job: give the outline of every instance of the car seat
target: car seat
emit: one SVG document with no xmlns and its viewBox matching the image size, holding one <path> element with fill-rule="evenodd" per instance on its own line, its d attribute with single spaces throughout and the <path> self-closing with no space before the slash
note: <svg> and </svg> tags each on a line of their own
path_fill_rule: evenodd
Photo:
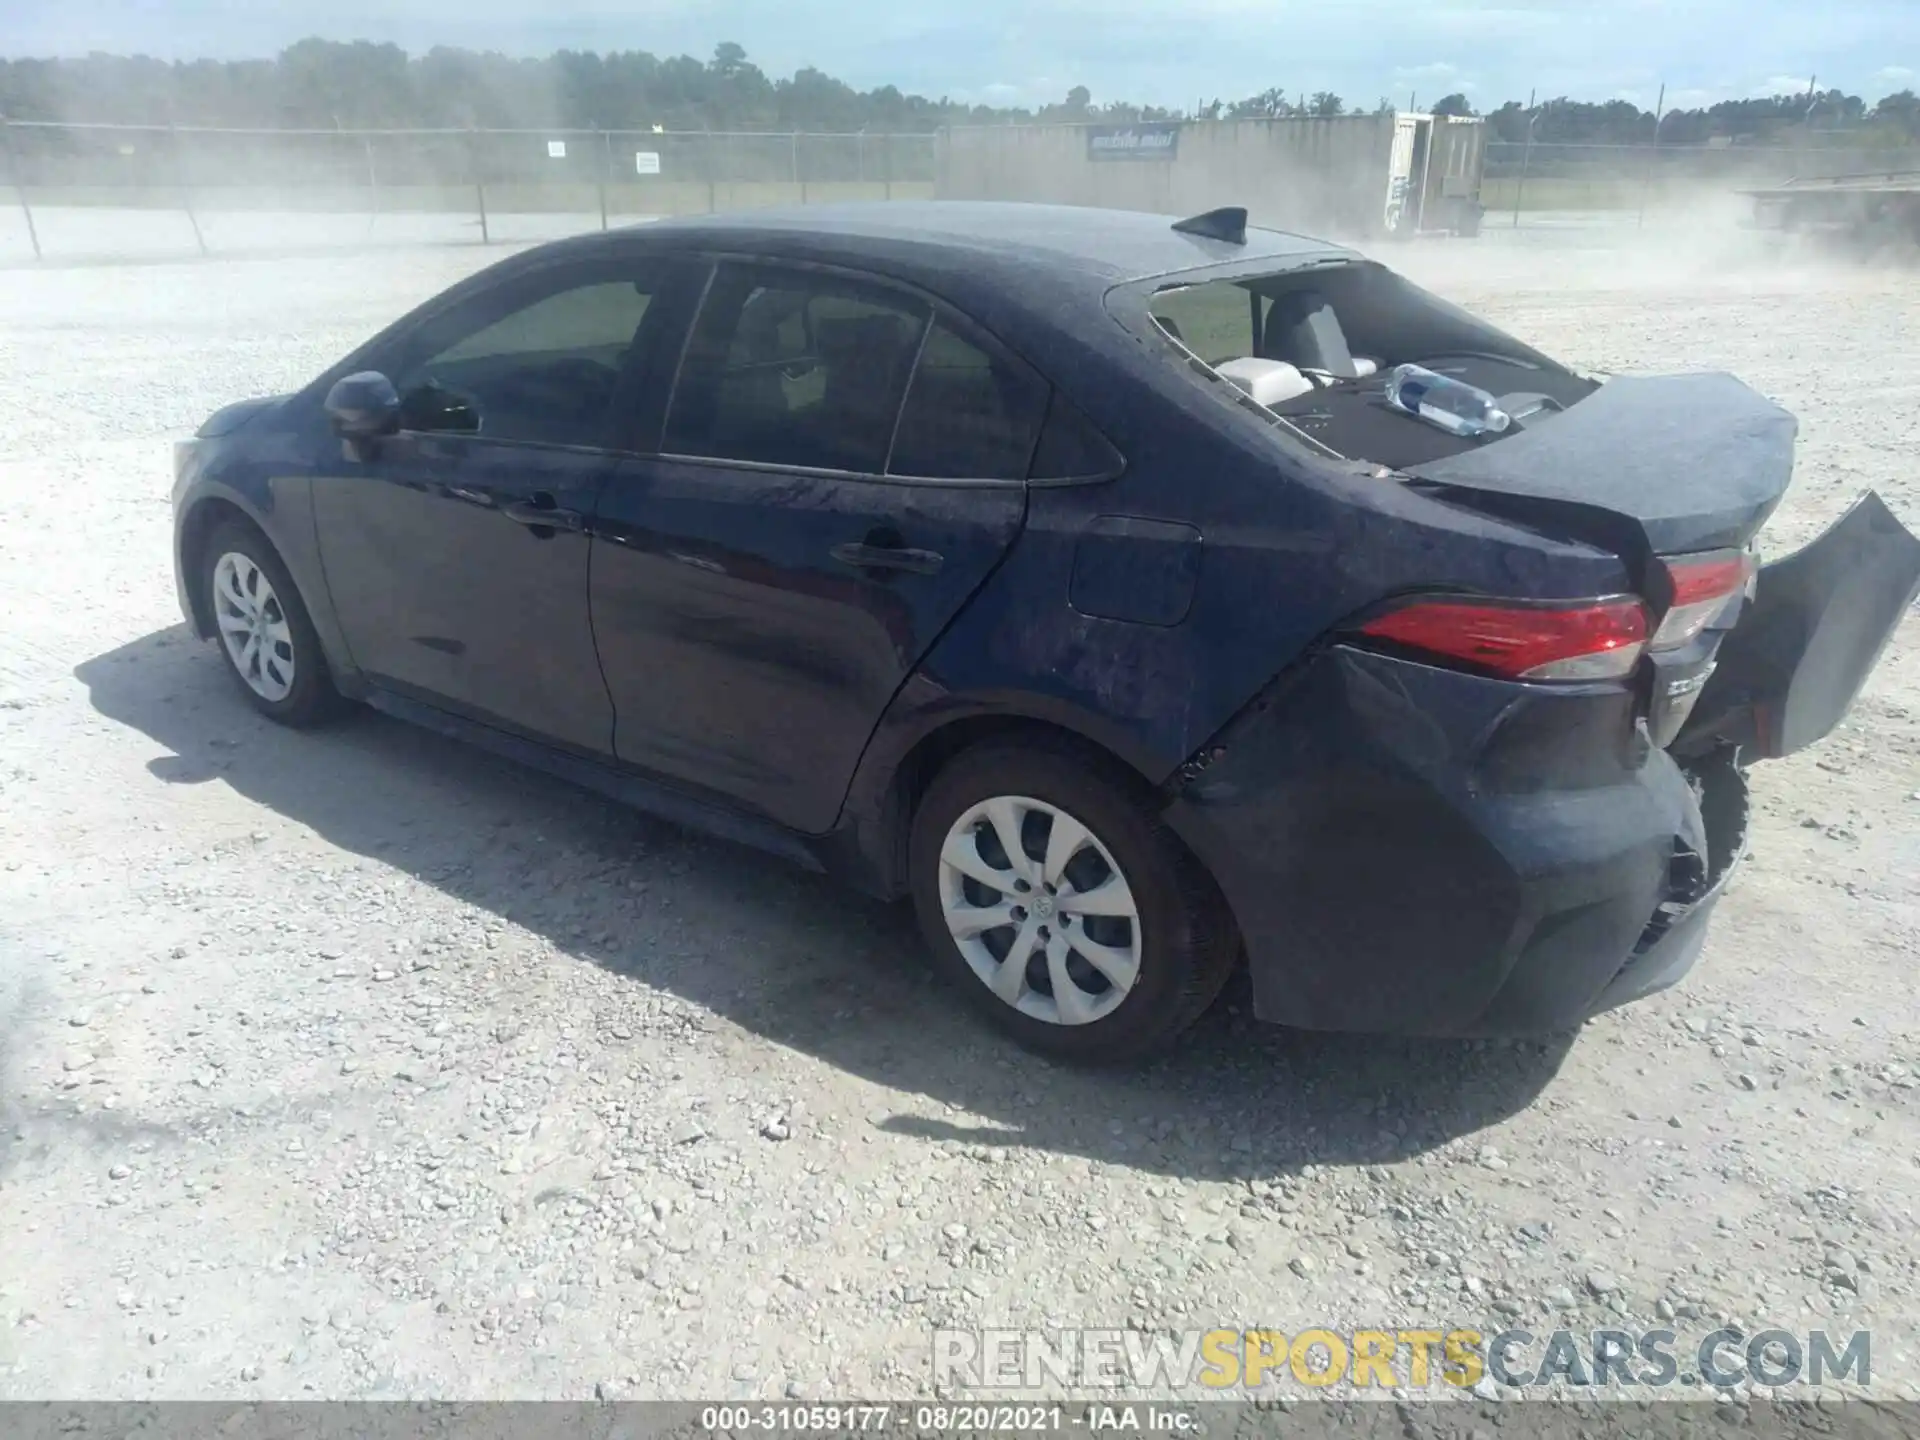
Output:
<svg viewBox="0 0 1920 1440">
<path fill-rule="evenodd" d="M 1324 295 L 1315 290 L 1298 290 L 1285 292 L 1273 300 L 1266 317 L 1261 354 L 1266 358 L 1288 362 L 1303 371 L 1319 371 L 1341 379 L 1358 378 L 1359 371 L 1334 308 Z"/>
<path fill-rule="evenodd" d="M 859 471 L 876 470 L 883 466 L 901 398 L 902 383 L 918 337 L 918 326 L 904 316 L 882 313 L 854 317 L 815 320 L 815 340 L 825 372 L 823 394 L 812 428 L 826 458 L 820 462 L 830 467 Z"/>
</svg>

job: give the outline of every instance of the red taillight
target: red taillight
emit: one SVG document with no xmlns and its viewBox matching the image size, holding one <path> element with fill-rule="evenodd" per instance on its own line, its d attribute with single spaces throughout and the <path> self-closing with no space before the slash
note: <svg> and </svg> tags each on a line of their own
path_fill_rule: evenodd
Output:
<svg viewBox="0 0 1920 1440">
<path fill-rule="evenodd" d="M 1678 607 L 1717 597 L 1722 598 L 1743 587 L 1748 574 L 1749 562 L 1745 553 L 1694 561 L 1675 560 L 1668 562 L 1668 571 L 1674 587 L 1674 605 Z"/>
<path fill-rule="evenodd" d="M 1650 643 L 1654 650 L 1667 650 L 1681 647 L 1693 641 L 1747 583 L 1752 561 L 1745 553 L 1726 553 L 1665 561 L 1673 590 L 1672 603 Z"/>
<path fill-rule="evenodd" d="M 1359 628 L 1363 634 L 1510 678 L 1537 680 L 1583 680 L 1616 678 L 1630 673 L 1648 640 L 1646 612 L 1638 599 L 1619 597 L 1569 604 L 1524 604 L 1474 599 L 1436 597 L 1416 600 L 1364 622 Z"/>
</svg>

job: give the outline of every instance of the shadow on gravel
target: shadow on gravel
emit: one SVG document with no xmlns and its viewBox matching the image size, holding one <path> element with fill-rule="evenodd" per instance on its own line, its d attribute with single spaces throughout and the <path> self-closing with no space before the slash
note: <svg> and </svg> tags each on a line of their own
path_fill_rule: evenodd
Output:
<svg viewBox="0 0 1920 1440">
<path fill-rule="evenodd" d="M 82 1111 L 66 1103 L 54 1102 L 14 1110 L 0 1107 L 0 1180 L 25 1165 L 45 1163 L 60 1152 L 82 1151 L 92 1156 L 120 1158 L 149 1152 L 159 1145 L 178 1145 L 184 1133 L 172 1127 L 106 1111 Z"/>
<path fill-rule="evenodd" d="M 1420 1042 L 1302 1034 L 1256 1024 L 1236 987 L 1175 1054 L 1139 1071 L 1085 1071 L 1050 1065 L 999 1039 L 929 972 L 907 907 L 882 905 L 769 857 L 690 835 L 548 778 L 366 711 L 322 732 L 288 732 L 257 717 L 237 695 L 213 651 L 176 626 L 87 661 L 75 670 L 100 714 L 145 733 L 171 753 L 149 763 L 157 779 L 183 785 L 220 782 L 345 850 L 400 869 L 455 899 L 539 933 L 562 952 L 679 997 L 749 1031 L 879 1085 L 926 1096 L 953 1118 L 868 1117 L 881 1128 L 930 1140 L 1039 1149 L 1188 1177 L 1268 1178 L 1310 1165 L 1390 1163 L 1476 1131 L 1526 1107 L 1553 1077 L 1570 1043 Z"/>
</svg>

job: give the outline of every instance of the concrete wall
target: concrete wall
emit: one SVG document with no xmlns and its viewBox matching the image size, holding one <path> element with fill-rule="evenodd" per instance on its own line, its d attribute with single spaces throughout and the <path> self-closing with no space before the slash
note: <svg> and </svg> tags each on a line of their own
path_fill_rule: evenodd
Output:
<svg viewBox="0 0 1920 1440">
<path fill-rule="evenodd" d="M 1196 122 L 1182 126 L 1174 159 L 1089 160 L 1086 126 L 962 127 L 945 133 L 939 151 L 938 194 L 943 198 L 1048 202 L 1188 215 L 1227 205 L 1245 205 L 1256 223 L 1335 236 L 1366 237 L 1383 224 L 1393 117 Z"/>
</svg>

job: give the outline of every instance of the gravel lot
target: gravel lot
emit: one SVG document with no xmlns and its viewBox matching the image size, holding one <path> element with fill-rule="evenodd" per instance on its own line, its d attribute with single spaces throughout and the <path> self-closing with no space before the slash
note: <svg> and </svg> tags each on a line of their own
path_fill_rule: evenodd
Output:
<svg viewBox="0 0 1920 1440">
<path fill-rule="evenodd" d="M 487 258 L 461 249 L 351 257 L 0 271 L 0 1396 L 906 1396 L 927 1391 L 934 1325 L 1253 1326 L 1564 1323 L 1871 1327 L 1875 1392 L 1914 1393 L 1920 1306 L 1914 1211 L 1920 1187 L 1920 626 L 1905 627 L 1847 727 L 1812 752 L 1757 772 L 1756 853 L 1723 906 L 1703 964 L 1683 987 L 1551 1044 L 1413 1044 L 1291 1034 L 1252 1025 L 1231 995 L 1178 1055 L 1135 1075 L 1050 1068 L 983 1031 L 923 970 L 909 918 L 751 854 L 700 840 L 369 714 L 317 735 L 285 734 L 253 716 L 176 614 L 168 558 L 169 443 L 224 401 L 293 386 L 393 315 Z M 1577 364 L 1604 369 L 1730 368 L 1802 417 L 1801 478 L 1768 534 L 1779 551 L 1807 540 L 1869 484 L 1920 526 L 1920 272 L 1774 264 L 1660 233 L 1609 249 L 1577 230 L 1500 234 L 1409 254 L 1408 269 Z"/>
</svg>

